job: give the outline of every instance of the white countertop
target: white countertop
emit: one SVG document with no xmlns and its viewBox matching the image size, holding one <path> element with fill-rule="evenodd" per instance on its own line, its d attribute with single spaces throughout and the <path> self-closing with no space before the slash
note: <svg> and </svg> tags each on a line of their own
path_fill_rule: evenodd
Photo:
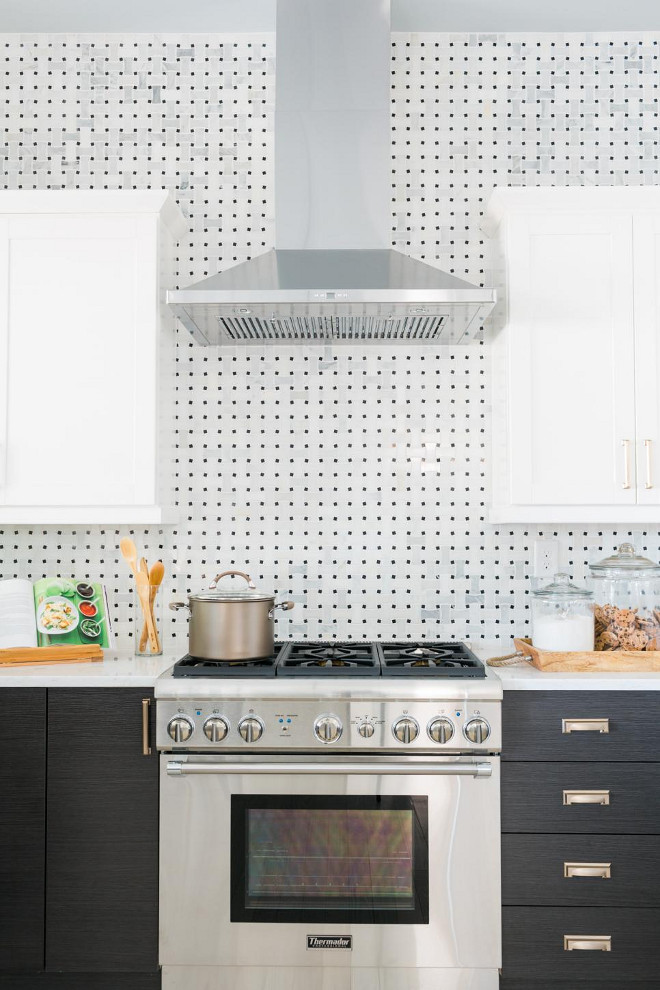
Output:
<svg viewBox="0 0 660 990">
<path fill-rule="evenodd" d="M 157 678 L 181 657 L 181 649 L 153 658 L 137 658 L 125 652 L 106 652 L 103 661 L 77 664 L 22 665 L 13 667 L 0 667 L 0 687 L 153 687 Z M 639 673 L 545 673 L 528 664 L 524 663 L 519 665 L 489 669 L 489 674 L 497 676 L 501 681 L 503 690 L 660 690 L 660 672 Z M 482 660 L 512 652 L 511 643 L 470 643 L 471 648 Z M 351 683 L 344 683 L 344 693 L 350 693 Z M 197 681 L 196 694 L 202 693 L 201 685 Z"/>
<path fill-rule="evenodd" d="M 639 672 L 621 673 L 606 672 L 574 673 L 543 672 L 529 664 L 500 668 L 493 668 L 502 681 L 503 690 L 600 690 L 633 691 L 660 690 L 660 672 Z"/>
<path fill-rule="evenodd" d="M 8 666 L 0 666 L 0 690 L 5 687 L 153 687 L 157 677 L 177 660 L 181 654 L 172 653 L 153 658 L 135 657 L 127 653 L 106 651 L 102 661 L 70 664 L 63 663 Z"/>
</svg>

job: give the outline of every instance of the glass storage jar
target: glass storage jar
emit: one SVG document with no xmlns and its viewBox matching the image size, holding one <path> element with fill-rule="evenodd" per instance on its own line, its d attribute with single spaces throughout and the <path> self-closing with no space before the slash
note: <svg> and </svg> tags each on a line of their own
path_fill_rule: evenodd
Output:
<svg viewBox="0 0 660 990">
<path fill-rule="evenodd" d="M 586 589 L 580 588 L 571 582 L 569 575 L 562 573 L 555 575 L 552 583 L 532 592 L 532 641 L 534 646 L 540 649 L 564 652 L 575 652 L 590 651 L 594 650 L 594 628 L 593 593 Z"/>
<path fill-rule="evenodd" d="M 595 610 L 596 650 L 660 650 L 660 565 L 647 558 L 637 554 L 632 544 L 623 542 L 616 553 L 590 566 L 592 587 L 594 592 Z"/>
</svg>

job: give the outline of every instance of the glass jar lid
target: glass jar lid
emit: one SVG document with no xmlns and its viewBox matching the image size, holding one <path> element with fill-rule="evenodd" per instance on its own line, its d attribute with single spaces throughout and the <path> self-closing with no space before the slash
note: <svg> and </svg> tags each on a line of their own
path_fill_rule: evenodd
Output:
<svg viewBox="0 0 660 990">
<path fill-rule="evenodd" d="M 570 575 L 563 573 L 559 573 L 554 576 L 552 583 L 545 586 L 530 593 L 537 598 L 544 600 L 557 601 L 559 600 L 564 601 L 571 599 L 586 600 L 593 597 L 593 592 L 587 589 L 579 587 L 571 582 Z"/>
<path fill-rule="evenodd" d="M 634 546 L 629 543 L 621 543 L 616 553 L 590 565 L 590 570 L 597 573 L 608 572 L 624 572 L 628 575 L 632 572 L 643 572 L 647 575 L 660 573 L 660 565 L 645 557 L 636 554 Z"/>
</svg>

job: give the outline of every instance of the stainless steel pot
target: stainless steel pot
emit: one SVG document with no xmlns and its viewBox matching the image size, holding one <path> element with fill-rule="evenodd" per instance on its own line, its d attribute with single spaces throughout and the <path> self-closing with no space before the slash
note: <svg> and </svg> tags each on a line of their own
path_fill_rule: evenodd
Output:
<svg viewBox="0 0 660 990">
<path fill-rule="evenodd" d="M 273 655 L 274 649 L 274 625 L 273 616 L 276 609 L 289 610 L 295 606 L 290 600 L 275 604 L 274 596 L 257 591 L 249 574 L 235 570 L 228 570 L 216 576 L 207 590 L 188 596 L 188 602 L 172 601 L 169 606 L 171 610 L 188 609 L 190 614 L 189 631 L 189 655 L 201 659 L 235 661 L 259 660 Z M 246 581 L 248 587 L 237 591 L 220 590 L 217 586 L 221 578 L 237 575 Z"/>
</svg>

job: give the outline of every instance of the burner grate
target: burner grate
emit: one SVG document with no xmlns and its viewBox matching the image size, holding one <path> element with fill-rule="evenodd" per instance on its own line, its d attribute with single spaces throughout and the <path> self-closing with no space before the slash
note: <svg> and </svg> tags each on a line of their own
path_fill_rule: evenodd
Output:
<svg viewBox="0 0 660 990">
<path fill-rule="evenodd" d="M 197 658 L 187 655 L 180 659 L 173 667 L 172 674 L 174 678 L 194 677 L 215 678 L 229 678 L 233 677 L 244 678 L 262 678 L 275 677 L 276 666 L 277 660 L 282 651 L 282 644 L 275 643 L 275 652 L 272 657 L 256 660 L 236 662 L 219 660 L 212 660 Z"/>
<path fill-rule="evenodd" d="M 297 642 L 289 644 L 278 661 L 277 670 L 277 677 L 380 677 L 380 662 L 376 644 L 368 643 L 316 643 Z"/>
<path fill-rule="evenodd" d="M 437 643 L 417 642 L 412 644 L 383 643 L 379 644 L 381 657 L 382 673 L 383 677 L 413 677 L 482 678 L 486 676 L 484 664 L 461 642 Z"/>
<path fill-rule="evenodd" d="M 298 642 L 276 643 L 273 656 L 262 660 L 239 662 L 200 659 L 187 655 L 176 663 L 172 672 L 172 677 L 241 678 L 301 677 L 335 678 L 366 677 L 393 677 L 482 678 L 486 676 L 484 664 L 461 642 L 440 643 L 430 642 L 402 643 L 338 642 Z"/>
</svg>

